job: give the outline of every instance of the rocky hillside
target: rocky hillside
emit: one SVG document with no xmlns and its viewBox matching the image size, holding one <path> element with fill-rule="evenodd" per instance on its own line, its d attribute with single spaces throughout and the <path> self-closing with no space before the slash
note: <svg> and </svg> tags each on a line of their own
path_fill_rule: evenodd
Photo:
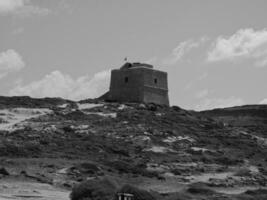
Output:
<svg viewBox="0 0 267 200">
<path fill-rule="evenodd" d="M 152 104 L 116 103 L 109 103 L 96 100 L 85 100 L 78 102 L 55 98 L 35 99 L 28 97 L 0 97 L 0 165 L 3 183 L 7 180 L 30 180 L 67 190 L 84 181 L 110 179 L 118 189 L 127 184 L 146 190 L 156 195 L 158 199 L 174 198 L 179 199 L 262 199 L 266 198 L 267 174 L 267 106 L 247 106 L 200 112 L 186 111 L 176 106 L 166 107 Z M 0 179 L 0 196 L 13 197 L 9 189 L 1 188 L 1 177 Z M 32 196 L 31 190 L 23 196 Z"/>
</svg>

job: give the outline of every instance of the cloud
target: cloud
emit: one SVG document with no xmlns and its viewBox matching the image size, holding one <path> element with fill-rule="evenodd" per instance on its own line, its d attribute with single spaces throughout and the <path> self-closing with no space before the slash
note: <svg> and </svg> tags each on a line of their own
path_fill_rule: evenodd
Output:
<svg viewBox="0 0 267 200">
<path fill-rule="evenodd" d="M 171 55 L 170 54 L 167 58 L 163 59 L 163 62 L 161 62 L 165 65 L 173 65 L 175 64 L 185 56 L 191 49 L 196 48 L 200 45 L 199 41 L 188 40 L 180 43 L 177 47 L 173 49 Z"/>
<path fill-rule="evenodd" d="M 191 89 L 194 85 L 200 81 L 201 81 L 207 77 L 209 75 L 207 74 L 209 73 L 205 72 L 202 74 L 194 80 L 193 80 L 186 84 L 186 85 L 184 89 L 185 91 Z"/>
<path fill-rule="evenodd" d="M 195 109 L 199 111 L 212 109 L 217 108 L 222 108 L 235 106 L 239 106 L 245 104 L 245 102 L 240 98 L 234 97 L 231 97 L 227 98 L 208 98 L 201 101 L 200 104 L 195 107 Z"/>
<path fill-rule="evenodd" d="M 0 12 L 12 12 L 24 6 L 25 1 L 23 0 L 0 0 Z"/>
<path fill-rule="evenodd" d="M 144 61 L 144 63 L 150 64 L 154 65 L 153 64 L 157 63 L 158 59 L 157 57 L 152 57 Z"/>
<path fill-rule="evenodd" d="M 50 10 L 46 8 L 42 8 L 38 6 L 32 4 L 30 0 L 0 0 L 0 14 L 6 15 L 11 14 L 26 16 L 33 14 L 38 15 L 46 15 L 50 13 Z"/>
<path fill-rule="evenodd" d="M 74 100 L 78 100 L 86 98 L 94 98 L 98 97 L 108 91 L 108 89 L 110 78 L 110 70 L 106 70 L 95 74 L 93 77 L 89 77 L 88 75 L 82 76 L 76 79 L 73 78 L 69 75 L 63 73 L 59 71 L 54 71 L 49 74 L 45 76 L 40 80 L 32 82 L 26 85 L 23 85 L 19 82 L 17 86 L 10 91 L 8 95 L 17 96 L 22 95 L 26 95 L 34 97 L 60 97 Z"/>
<path fill-rule="evenodd" d="M 23 27 L 20 27 L 15 29 L 11 32 L 13 35 L 18 35 L 22 34 L 25 30 Z"/>
<path fill-rule="evenodd" d="M 0 78 L 4 77 L 5 76 L 9 73 L 21 70 L 24 66 L 25 68 L 25 64 L 21 56 L 14 50 L 12 49 L 10 49 L 4 52 L 0 53 Z"/>
<path fill-rule="evenodd" d="M 239 59 L 249 58 L 255 60 L 255 65 L 260 66 L 266 66 L 267 62 L 267 29 L 260 30 L 256 31 L 252 29 L 240 29 L 235 33 L 231 36 L 227 37 L 219 36 L 213 44 L 211 48 L 208 52 L 207 61 L 211 62 L 227 60 L 232 61 Z"/>
<path fill-rule="evenodd" d="M 198 39 L 189 39 L 181 42 L 173 49 L 169 55 L 160 57 L 156 56 L 154 56 L 144 61 L 145 63 L 163 65 L 168 66 L 177 64 L 180 61 L 192 61 L 190 60 L 185 58 L 195 49 L 197 49 L 203 46 L 204 43 L 205 45 L 208 40 L 209 42 L 209 38 L 205 36 L 202 37 Z M 201 52 L 200 55 L 202 56 Z"/>
<path fill-rule="evenodd" d="M 260 104 L 267 104 L 267 98 L 263 99 L 263 100 L 258 103 Z"/>
<path fill-rule="evenodd" d="M 209 90 L 207 89 L 203 89 L 205 90 L 198 91 L 195 96 L 197 99 L 201 99 L 205 97 L 209 94 Z"/>
</svg>

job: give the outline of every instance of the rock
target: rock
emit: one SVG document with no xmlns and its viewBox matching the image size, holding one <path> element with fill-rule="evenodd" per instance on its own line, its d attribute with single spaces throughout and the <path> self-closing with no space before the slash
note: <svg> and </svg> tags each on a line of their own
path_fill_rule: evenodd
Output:
<svg viewBox="0 0 267 200">
<path fill-rule="evenodd" d="M 0 168 L 0 174 L 5 176 L 9 176 L 11 174 L 4 168 Z"/>
<path fill-rule="evenodd" d="M 194 194 L 212 195 L 215 193 L 215 192 L 208 187 L 203 183 L 193 183 L 195 184 L 191 184 L 187 190 L 189 193 Z"/>
<path fill-rule="evenodd" d="M 177 106 L 172 106 L 172 108 L 173 110 L 178 112 L 183 110 L 179 107 Z"/>
<path fill-rule="evenodd" d="M 139 108 L 142 109 L 146 109 L 146 105 L 144 104 L 139 104 Z"/>
<path fill-rule="evenodd" d="M 23 169 L 20 173 L 20 175 L 27 176 L 28 176 L 27 172 L 24 170 Z"/>
<path fill-rule="evenodd" d="M 67 188 L 72 188 L 74 186 L 68 182 L 65 182 L 64 184 L 63 182 L 63 186 Z"/>
<path fill-rule="evenodd" d="M 147 105 L 147 109 L 151 111 L 157 111 L 157 105 L 152 103 L 151 103 Z"/>
</svg>

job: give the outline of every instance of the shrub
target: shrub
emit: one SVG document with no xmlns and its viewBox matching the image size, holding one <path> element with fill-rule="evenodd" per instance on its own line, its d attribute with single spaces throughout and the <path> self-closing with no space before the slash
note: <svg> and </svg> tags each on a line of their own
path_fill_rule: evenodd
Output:
<svg viewBox="0 0 267 200">
<path fill-rule="evenodd" d="M 172 169 L 171 172 L 175 175 L 181 175 L 182 174 L 180 169 Z"/>
<path fill-rule="evenodd" d="M 131 173 L 137 175 L 145 176 L 151 178 L 159 178 L 159 176 L 158 172 L 154 171 L 148 171 L 145 164 L 137 164 L 125 162 L 125 161 L 116 160 L 114 161 L 108 162 L 108 166 L 115 169 L 120 173 L 122 174 L 125 173 Z"/>
<path fill-rule="evenodd" d="M 110 166 L 110 167 L 115 169 L 116 170 L 120 173 L 131 173 L 132 171 L 132 166 L 128 163 L 123 161 L 117 160 L 109 162 L 108 161 L 108 166 Z"/>
<path fill-rule="evenodd" d="M 110 181 L 107 179 L 103 179 L 101 180 L 88 180 L 78 185 L 74 186 L 74 187 L 70 195 L 71 200 L 110 200 L 114 196 L 116 189 L 115 185 Z"/>
<path fill-rule="evenodd" d="M 267 189 L 259 189 L 255 190 L 248 190 L 244 193 L 246 194 L 253 195 L 263 194 L 267 195 Z"/>
<path fill-rule="evenodd" d="M 234 157 L 228 156 L 221 156 L 223 157 L 219 157 L 215 159 L 215 162 L 219 164 L 228 165 L 226 166 L 231 165 L 236 165 L 242 163 L 243 161 L 242 159 L 238 159 Z"/>
<path fill-rule="evenodd" d="M 208 188 L 205 184 L 201 183 L 195 183 L 191 185 L 187 190 L 189 193 L 194 194 L 199 194 L 210 195 L 214 194 L 214 191 Z"/>
<path fill-rule="evenodd" d="M 169 196 L 166 198 L 164 199 L 167 200 L 190 200 L 194 198 L 190 197 L 192 196 L 186 193 L 178 192 L 180 193 L 176 192 L 178 193 L 173 193 Z"/>
<path fill-rule="evenodd" d="M 245 199 L 250 200 L 254 199 L 261 200 L 266 200 L 267 192 L 267 190 L 265 189 L 260 189 L 256 190 L 249 190 L 237 196 L 238 199 L 241 200 L 247 200 Z"/>
<path fill-rule="evenodd" d="M 75 166 L 80 172 L 85 173 L 93 174 L 99 171 L 99 169 L 96 164 L 91 163 L 87 162 L 83 162 L 85 163 L 81 163 Z"/>
<path fill-rule="evenodd" d="M 19 143 L 15 141 L 2 140 L 1 144 L 0 145 L 0 156 L 7 156 L 14 157 L 21 156 L 28 157 L 37 156 L 41 153 L 41 149 L 39 144 L 38 142 L 30 141 L 26 141 L 22 143 Z"/>
<path fill-rule="evenodd" d="M 243 169 L 239 169 L 234 175 L 236 176 L 245 177 L 251 176 L 251 174 L 250 170 L 246 168 L 241 168 Z"/>
</svg>

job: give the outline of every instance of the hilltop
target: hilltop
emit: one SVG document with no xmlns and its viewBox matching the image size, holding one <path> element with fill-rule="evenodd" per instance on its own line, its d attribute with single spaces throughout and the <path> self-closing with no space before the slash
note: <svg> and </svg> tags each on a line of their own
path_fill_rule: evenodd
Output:
<svg viewBox="0 0 267 200">
<path fill-rule="evenodd" d="M 78 102 L 57 98 L 48 98 L 36 99 L 28 97 L 0 97 L 0 166 L 6 173 L 0 172 L 4 182 L 18 180 L 29 180 L 59 188 L 68 191 L 75 185 L 87 180 L 100 180 L 107 178 L 115 183 L 116 187 L 120 188 L 125 184 L 129 184 L 155 194 L 160 198 L 172 198 L 177 195 L 184 196 L 184 199 L 217 199 L 221 198 L 230 199 L 250 198 L 259 199 L 267 194 L 258 189 L 267 187 L 267 105 L 252 105 L 198 112 L 185 110 L 176 106 L 169 107 L 152 104 L 146 104 L 105 102 L 95 99 L 89 99 Z M 1 189 L 5 196 L 12 196 L 8 190 Z"/>
</svg>

